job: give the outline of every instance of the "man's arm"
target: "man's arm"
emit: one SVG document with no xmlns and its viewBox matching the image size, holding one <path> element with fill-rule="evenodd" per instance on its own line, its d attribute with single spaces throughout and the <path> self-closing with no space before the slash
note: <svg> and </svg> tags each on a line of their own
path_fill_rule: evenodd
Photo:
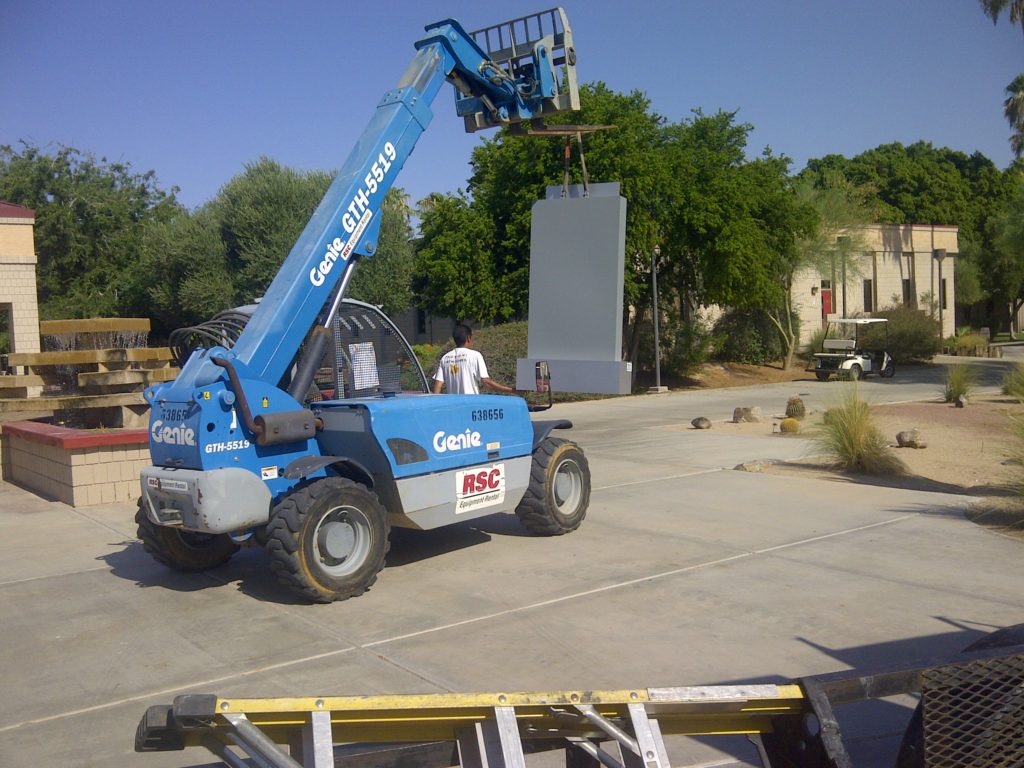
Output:
<svg viewBox="0 0 1024 768">
<path fill-rule="evenodd" d="M 481 384 L 497 392 L 508 394 L 522 394 L 520 391 L 497 382 L 489 378 L 481 378 Z"/>
<path fill-rule="evenodd" d="M 442 381 L 434 379 L 433 383 L 432 392 L 435 394 L 440 394 L 442 390 Z"/>
</svg>

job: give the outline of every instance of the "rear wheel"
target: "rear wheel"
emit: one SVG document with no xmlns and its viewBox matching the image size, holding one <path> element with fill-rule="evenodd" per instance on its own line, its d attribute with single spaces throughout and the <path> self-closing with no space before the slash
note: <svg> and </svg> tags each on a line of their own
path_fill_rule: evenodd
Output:
<svg viewBox="0 0 1024 768">
<path fill-rule="evenodd" d="M 268 547 L 271 557 L 271 567 L 282 584 L 305 597 L 316 602 L 329 602 L 347 599 L 362 594 L 373 585 L 384 566 L 389 546 L 390 526 L 387 513 L 375 494 L 366 487 L 348 479 L 332 477 L 314 481 L 295 490 L 275 506 L 268 528 Z"/>
<path fill-rule="evenodd" d="M 516 510 L 516 515 L 527 530 L 538 535 L 560 535 L 574 530 L 579 527 L 586 515 L 590 492 L 590 476 L 589 465 L 583 451 L 573 442 L 561 439 L 548 437 L 534 450 L 529 488 Z"/>
<path fill-rule="evenodd" d="M 144 549 L 158 562 L 175 570 L 186 572 L 195 572 L 207 570 L 223 564 L 229 560 L 240 547 L 226 534 L 209 534 L 187 531 L 153 523 L 145 512 L 143 499 L 140 499 L 136 516 L 137 536 L 142 542 Z"/>
<path fill-rule="evenodd" d="M 890 358 L 880 371 L 880 376 L 884 378 L 892 378 L 895 374 L 895 368 L 894 361 Z"/>
<path fill-rule="evenodd" d="M 819 371 L 815 374 L 818 381 L 826 381 L 830 378 L 830 374 L 827 372 L 823 372 Z"/>
<path fill-rule="evenodd" d="M 860 365 L 855 363 L 847 371 L 849 380 L 854 381 L 859 380 L 862 376 L 862 369 Z"/>
</svg>

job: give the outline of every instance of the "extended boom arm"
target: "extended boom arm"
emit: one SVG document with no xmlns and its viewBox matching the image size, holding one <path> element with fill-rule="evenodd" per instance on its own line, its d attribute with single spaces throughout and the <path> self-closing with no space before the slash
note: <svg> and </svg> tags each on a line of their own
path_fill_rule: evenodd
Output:
<svg viewBox="0 0 1024 768">
<path fill-rule="evenodd" d="M 457 88 L 457 110 L 465 119 L 467 130 L 531 120 L 579 106 L 575 80 L 575 53 L 567 20 L 560 8 L 475 32 L 494 59 L 453 19 L 427 26 L 427 36 L 416 43 L 417 54 L 396 87 L 386 94 L 232 350 L 215 349 L 208 352 L 231 359 L 242 377 L 276 384 L 288 370 L 300 345 L 320 317 L 323 327 L 329 325 L 331 312 L 320 316 L 334 295 L 333 309 L 344 292 L 358 258 L 376 253 L 382 201 L 432 118 L 430 106 L 445 78 Z M 214 365 L 205 353 L 192 357 L 177 382 L 201 387 L 223 376 L 223 367 Z M 565 66 L 565 79 L 559 76 L 558 66 Z"/>
</svg>

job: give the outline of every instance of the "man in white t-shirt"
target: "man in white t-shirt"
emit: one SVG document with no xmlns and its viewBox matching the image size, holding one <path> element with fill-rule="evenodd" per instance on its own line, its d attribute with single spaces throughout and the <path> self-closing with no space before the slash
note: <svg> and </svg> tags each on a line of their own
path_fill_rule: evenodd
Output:
<svg viewBox="0 0 1024 768">
<path fill-rule="evenodd" d="M 472 332 L 470 327 L 461 323 L 454 328 L 453 338 L 457 347 L 442 356 L 438 369 L 434 377 L 433 390 L 435 394 L 441 393 L 443 385 L 448 394 L 479 394 L 481 384 L 497 392 L 516 394 L 516 390 L 490 379 L 483 356 L 472 348 Z"/>
</svg>

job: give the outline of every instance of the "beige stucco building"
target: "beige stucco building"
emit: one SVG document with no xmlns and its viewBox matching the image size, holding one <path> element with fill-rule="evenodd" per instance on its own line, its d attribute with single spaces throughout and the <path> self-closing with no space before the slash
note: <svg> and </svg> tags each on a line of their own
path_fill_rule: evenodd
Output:
<svg viewBox="0 0 1024 768">
<path fill-rule="evenodd" d="M 954 259 L 958 252 L 958 228 L 954 226 L 926 225 L 868 225 L 857 233 L 855 241 L 863 249 L 836 264 L 824 274 L 816 269 L 804 269 L 795 276 L 792 287 L 793 305 L 801 320 L 801 343 L 807 342 L 813 332 L 827 320 L 843 317 L 866 316 L 897 303 L 908 304 L 941 317 L 943 337 L 953 336 L 955 331 L 954 290 Z M 936 250 L 945 250 L 945 259 L 936 258 Z"/>
<path fill-rule="evenodd" d="M 0 316 L 5 317 L 9 334 L 10 352 L 40 352 L 39 320 L 37 299 L 36 268 L 37 260 L 34 248 L 34 210 L 0 201 Z"/>
</svg>

